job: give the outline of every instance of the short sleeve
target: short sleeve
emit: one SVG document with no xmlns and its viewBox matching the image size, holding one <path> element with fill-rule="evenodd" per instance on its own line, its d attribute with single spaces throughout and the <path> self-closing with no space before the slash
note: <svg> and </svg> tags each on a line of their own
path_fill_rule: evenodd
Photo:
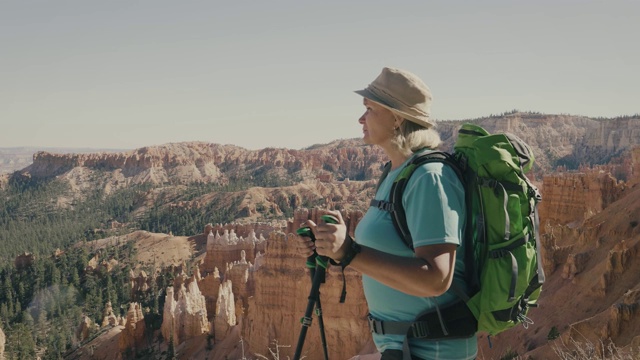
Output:
<svg viewBox="0 0 640 360">
<path fill-rule="evenodd" d="M 448 165 L 438 162 L 424 164 L 416 169 L 407 184 L 402 199 L 405 211 L 408 227 L 413 239 L 414 248 L 422 246 L 445 243 L 460 245 L 465 218 L 464 191 L 462 184 L 453 169 Z"/>
</svg>

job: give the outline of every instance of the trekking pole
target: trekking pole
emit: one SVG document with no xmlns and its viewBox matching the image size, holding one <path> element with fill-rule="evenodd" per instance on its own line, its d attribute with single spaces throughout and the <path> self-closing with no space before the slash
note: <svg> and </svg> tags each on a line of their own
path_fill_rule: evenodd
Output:
<svg viewBox="0 0 640 360">
<path fill-rule="evenodd" d="M 307 306 L 304 317 L 301 320 L 302 326 L 297 345 L 293 360 L 299 360 L 300 358 L 307 331 L 312 322 L 312 316 L 314 305 L 318 318 L 321 338 L 324 354 L 324 359 L 328 360 L 328 352 L 324 328 L 319 288 L 325 281 L 326 269 L 328 265 L 328 258 L 325 256 L 320 256 L 315 252 L 307 258 L 306 265 L 310 270 L 312 283 Z M 298 235 L 309 237 L 315 243 L 315 237 L 309 227 L 304 227 L 297 230 Z M 326 215 L 321 218 L 328 223 L 337 223 L 337 220 L 330 216 Z"/>
<path fill-rule="evenodd" d="M 304 317 L 301 320 L 302 326 L 293 360 L 299 360 L 302 350 L 308 328 L 311 326 L 313 310 L 315 306 L 320 328 L 322 342 L 325 358 L 327 360 L 328 358 L 326 341 L 324 331 L 324 327 L 321 308 L 319 288 L 325 279 L 325 268 L 319 265 L 316 265 L 316 262 L 320 262 L 322 257 L 315 254 L 308 258 L 307 265 L 310 269 L 312 281 L 312 284 Z"/>
</svg>

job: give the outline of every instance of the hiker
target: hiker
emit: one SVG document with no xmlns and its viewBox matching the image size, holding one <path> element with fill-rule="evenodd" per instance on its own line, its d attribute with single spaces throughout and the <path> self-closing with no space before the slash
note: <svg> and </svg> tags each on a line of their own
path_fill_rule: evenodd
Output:
<svg viewBox="0 0 640 360">
<path fill-rule="evenodd" d="M 477 355 L 477 340 L 474 332 L 462 338 L 423 339 L 419 327 L 410 328 L 404 333 L 395 330 L 416 320 L 422 314 L 430 312 L 436 316 L 449 305 L 458 300 L 450 288 L 453 281 L 464 291 L 464 249 L 461 245 L 464 228 L 465 210 L 465 197 L 463 185 L 451 167 L 441 162 L 432 162 L 420 166 L 409 179 L 402 199 L 413 244 L 413 249 L 406 246 L 392 222 L 390 212 L 375 206 L 369 208 L 355 230 L 355 240 L 350 237 L 339 211 L 325 211 L 339 220 L 337 224 L 305 222 L 315 235 L 315 243 L 308 237 L 297 236 L 300 253 L 311 256 L 314 250 L 320 255 L 329 257 L 334 265 L 348 266 L 362 273 L 362 282 L 370 314 L 369 323 L 374 341 L 384 360 L 405 359 L 475 359 Z M 393 181 L 412 157 L 419 153 L 437 148 L 440 143 L 439 135 L 434 129 L 435 122 L 430 118 L 431 91 L 419 77 L 405 70 L 385 67 L 376 79 L 364 89 L 355 92 L 363 97 L 365 112 L 358 120 L 363 130 L 363 141 L 367 144 L 380 146 L 388 156 L 391 166 L 388 174 L 379 185 L 374 201 L 383 202 L 388 199 Z M 437 320 L 428 324 L 429 330 L 444 328 Z"/>
</svg>

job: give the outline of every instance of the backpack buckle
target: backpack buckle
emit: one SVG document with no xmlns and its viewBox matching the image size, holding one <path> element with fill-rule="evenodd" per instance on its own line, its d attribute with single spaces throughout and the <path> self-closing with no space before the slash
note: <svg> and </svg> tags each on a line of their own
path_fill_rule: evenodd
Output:
<svg viewBox="0 0 640 360">
<path fill-rule="evenodd" d="M 379 210 L 386 211 L 391 213 L 395 210 L 394 209 L 393 203 L 382 200 L 371 200 L 371 205 L 379 209 Z"/>
<path fill-rule="evenodd" d="M 381 321 L 377 321 L 370 315 L 369 314 L 367 318 L 368 322 L 369 328 L 372 333 L 379 334 L 384 334 L 384 331 L 383 326 Z"/>
<path fill-rule="evenodd" d="M 412 324 L 410 328 L 412 334 L 413 335 L 409 337 L 418 338 L 423 338 L 428 336 L 429 334 L 429 329 L 426 321 L 417 321 Z"/>
<path fill-rule="evenodd" d="M 389 202 L 381 202 L 379 205 L 379 209 L 389 212 L 393 212 L 393 204 Z"/>
</svg>

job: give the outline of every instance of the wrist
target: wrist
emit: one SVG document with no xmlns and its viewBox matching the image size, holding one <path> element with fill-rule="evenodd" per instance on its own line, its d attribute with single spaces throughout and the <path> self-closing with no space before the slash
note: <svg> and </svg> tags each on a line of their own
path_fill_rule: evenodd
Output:
<svg viewBox="0 0 640 360">
<path fill-rule="evenodd" d="M 356 242 L 347 234 L 347 239 L 349 240 L 349 244 L 343 257 L 336 262 L 332 258 L 330 262 L 334 265 L 341 266 L 344 270 L 351 262 L 361 251 L 360 245 Z"/>
</svg>

